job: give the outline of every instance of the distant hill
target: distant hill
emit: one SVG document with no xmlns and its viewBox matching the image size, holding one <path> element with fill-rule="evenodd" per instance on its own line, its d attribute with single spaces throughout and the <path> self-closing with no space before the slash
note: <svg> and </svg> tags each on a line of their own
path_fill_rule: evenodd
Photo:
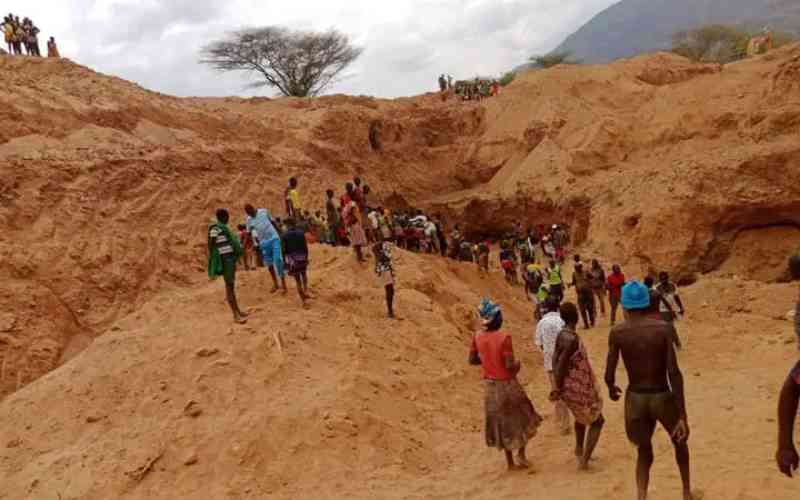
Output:
<svg viewBox="0 0 800 500">
<path fill-rule="evenodd" d="M 678 31 L 711 23 L 737 24 L 756 30 L 768 25 L 774 29 L 787 31 L 800 35 L 800 1 L 796 0 L 622 0 L 599 14 L 566 39 L 555 51 L 571 51 L 576 58 L 586 63 L 603 63 L 620 58 L 633 56 L 642 53 L 671 48 L 672 34 Z"/>
</svg>

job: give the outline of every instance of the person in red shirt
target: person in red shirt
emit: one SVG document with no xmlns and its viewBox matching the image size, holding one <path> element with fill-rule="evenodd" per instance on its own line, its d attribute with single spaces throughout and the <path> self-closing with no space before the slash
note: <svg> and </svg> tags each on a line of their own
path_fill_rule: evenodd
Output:
<svg viewBox="0 0 800 500">
<path fill-rule="evenodd" d="M 248 271 L 256 269 L 254 243 L 252 235 L 247 229 L 246 225 L 240 223 L 238 226 L 240 242 L 244 251 L 243 260 L 245 268 Z"/>
<path fill-rule="evenodd" d="M 468 361 L 472 365 L 480 365 L 485 387 L 485 409 L 486 415 L 485 436 L 487 447 L 504 450 L 509 470 L 522 469 L 530 467 L 525 450 L 528 442 L 535 436 L 543 419 L 537 412 L 517 379 L 521 367 L 520 362 L 515 359 L 511 337 L 508 333 L 501 331 L 503 320 L 500 306 L 488 299 L 483 299 L 478 310 L 484 330 L 474 335 Z M 517 451 L 517 464 L 512 454 Z"/>
<path fill-rule="evenodd" d="M 609 274 L 607 278 L 606 287 L 609 292 L 609 299 L 611 311 L 610 320 L 611 327 L 615 325 L 617 311 L 620 303 L 622 289 L 626 282 L 625 276 L 622 272 L 620 266 L 615 264 L 612 268 L 612 273 Z"/>
</svg>

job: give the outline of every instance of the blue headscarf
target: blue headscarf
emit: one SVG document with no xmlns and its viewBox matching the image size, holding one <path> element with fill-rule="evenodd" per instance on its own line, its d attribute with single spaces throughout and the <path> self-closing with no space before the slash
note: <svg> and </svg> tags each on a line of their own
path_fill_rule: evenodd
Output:
<svg viewBox="0 0 800 500">
<path fill-rule="evenodd" d="M 480 316 L 483 320 L 492 320 L 495 316 L 501 312 L 501 307 L 490 299 L 483 297 L 478 308 L 478 312 Z"/>
<path fill-rule="evenodd" d="M 488 331 L 495 331 L 501 329 L 503 322 L 501 307 L 490 299 L 483 298 L 478 308 L 478 312 L 482 320 L 484 328 Z"/>
</svg>

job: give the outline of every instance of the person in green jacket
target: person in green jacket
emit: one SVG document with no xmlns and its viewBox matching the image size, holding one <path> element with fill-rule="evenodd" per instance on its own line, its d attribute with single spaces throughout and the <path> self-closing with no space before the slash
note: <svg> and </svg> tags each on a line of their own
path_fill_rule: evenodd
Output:
<svg viewBox="0 0 800 500">
<path fill-rule="evenodd" d="M 211 280 L 223 275 L 226 291 L 226 299 L 233 313 L 235 322 L 241 324 L 246 323 L 247 313 L 243 312 L 239 307 L 235 293 L 235 284 L 236 266 L 238 259 L 244 254 L 241 245 L 237 237 L 228 227 L 229 213 L 226 209 L 218 209 L 216 213 L 217 222 L 210 225 L 208 231 L 208 273 Z"/>
</svg>

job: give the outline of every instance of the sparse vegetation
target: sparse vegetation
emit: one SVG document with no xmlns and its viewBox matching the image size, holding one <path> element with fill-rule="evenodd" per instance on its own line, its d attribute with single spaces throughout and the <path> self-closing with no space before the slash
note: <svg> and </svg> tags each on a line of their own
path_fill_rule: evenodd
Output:
<svg viewBox="0 0 800 500">
<path fill-rule="evenodd" d="M 748 45 L 752 37 L 760 33 L 751 33 L 737 26 L 718 24 L 710 24 L 691 30 L 686 30 L 675 33 L 673 37 L 673 52 L 697 62 L 707 62 L 724 64 L 746 58 Z M 773 46 L 776 48 L 791 42 L 795 39 L 791 34 L 783 32 L 773 32 Z"/>
<path fill-rule="evenodd" d="M 564 51 L 562 52 L 555 52 L 544 55 L 536 55 L 531 57 L 530 61 L 535 63 L 545 69 L 553 67 L 562 64 L 580 64 L 579 60 L 572 59 L 573 54 L 569 51 Z"/>
<path fill-rule="evenodd" d="M 499 81 L 499 84 L 504 87 L 508 85 L 513 82 L 516 77 L 516 74 L 512 71 L 510 71 L 503 74 Z"/>
</svg>

